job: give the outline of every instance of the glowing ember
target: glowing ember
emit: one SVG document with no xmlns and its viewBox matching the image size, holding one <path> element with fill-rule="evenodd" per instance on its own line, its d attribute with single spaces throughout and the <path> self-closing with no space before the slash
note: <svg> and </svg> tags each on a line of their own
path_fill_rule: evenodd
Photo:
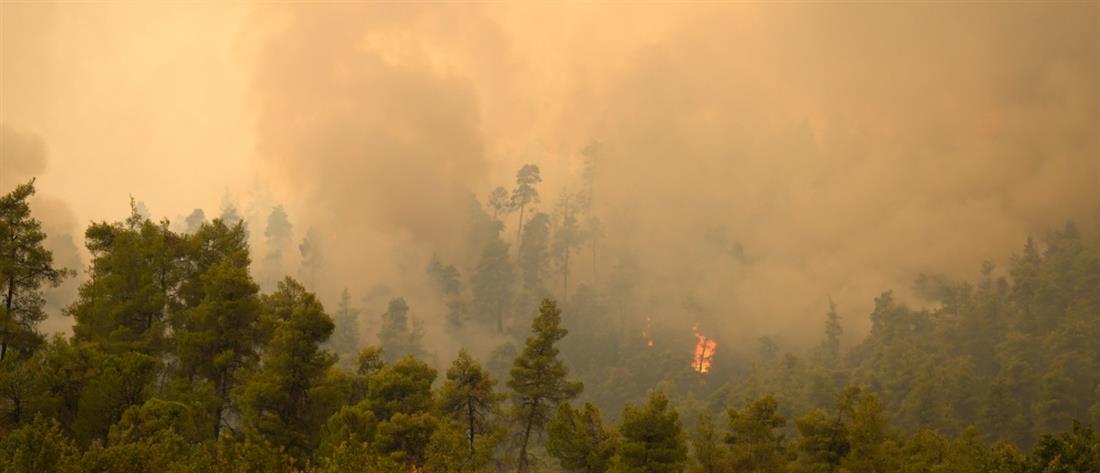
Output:
<svg viewBox="0 0 1100 473">
<path fill-rule="evenodd" d="M 699 333 L 697 324 L 693 328 L 693 333 L 697 339 L 697 342 L 692 363 L 692 369 L 699 373 L 705 373 L 709 372 L 712 362 L 712 358 L 717 346 L 716 342 Z"/>
</svg>

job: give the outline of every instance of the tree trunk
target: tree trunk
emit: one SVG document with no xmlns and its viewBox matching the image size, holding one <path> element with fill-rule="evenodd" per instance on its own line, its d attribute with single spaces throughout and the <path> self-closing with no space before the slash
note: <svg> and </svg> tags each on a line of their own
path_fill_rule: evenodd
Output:
<svg viewBox="0 0 1100 473">
<path fill-rule="evenodd" d="M 517 252 L 520 245 L 521 241 L 524 217 L 525 205 L 523 205 L 520 212 L 518 226 L 516 244 Z"/>
<path fill-rule="evenodd" d="M 529 416 L 527 419 L 521 446 L 517 467 L 517 473 L 527 473 L 529 468 L 527 450 L 532 429 L 533 417 Z"/>
<path fill-rule="evenodd" d="M 468 436 L 470 453 L 468 458 L 472 459 L 475 455 L 475 409 L 472 401 L 468 400 L 467 402 L 468 406 L 468 419 L 469 429 Z"/>
<path fill-rule="evenodd" d="M 222 425 L 223 412 L 227 409 L 228 403 L 228 375 L 225 369 L 219 373 L 220 382 L 218 388 L 218 392 L 221 403 L 216 409 L 214 413 L 214 436 L 216 440 L 219 436 Z"/>
<path fill-rule="evenodd" d="M 14 274 L 9 277 L 7 292 L 5 300 L 5 319 L 0 322 L 4 324 L 0 329 L 3 332 L 0 332 L 0 362 L 5 358 L 7 348 L 8 328 L 8 323 L 14 321 L 11 312 L 13 302 L 15 281 L 15 277 Z"/>
</svg>

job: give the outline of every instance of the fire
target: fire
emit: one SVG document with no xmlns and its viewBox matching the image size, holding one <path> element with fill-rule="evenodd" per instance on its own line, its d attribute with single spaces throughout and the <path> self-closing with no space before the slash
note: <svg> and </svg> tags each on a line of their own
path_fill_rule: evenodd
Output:
<svg viewBox="0 0 1100 473">
<path fill-rule="evenodd" d="M 692 365 L 692 369 L 696 372 L 706 374 L 710 369 L 713 355 L 718 344 L 713 340 L 708 338 L 700 333 L 697 324 L 693 328 L 693 333 L 697 339 Z"/>
</svg>

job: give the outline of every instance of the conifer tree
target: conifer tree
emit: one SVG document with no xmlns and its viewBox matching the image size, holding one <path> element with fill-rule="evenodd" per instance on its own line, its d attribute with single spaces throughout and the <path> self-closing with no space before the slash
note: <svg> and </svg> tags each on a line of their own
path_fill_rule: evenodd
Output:
<svg viewBox="0 0 1100 473">
<path fill-rule="evenodd" d="M 678 473 L 682 471 L 687 459 L 687 448 L 684 431 L 677 412 L 670 405 L 669 399 L 662 393 L 654 391 L 650 393 L 647 401 L 643 406 L 628 405 L 624 410 L 619 429 L 620 441 L 611 471 L 618 473 L 634 472 L 645 473 Z"/>
<path fill-rule="evenodd" d="M 728 454 L 722 438 L 719 434 L 709 413 L 701 414 L 697 423 L 696 432 L 692 440 L 692 456 L 693 461 L 690 469 L 691 473 L 725 473 L 729 471 Z"/>
<path fill-rule="evenodd" d="M 512 305 L 514 274 L 508 255 L 508 244 L 498 238 L 494 238 L 487 243 L 483 251 L 472 280 L 473 298 L 473 305 L 482 321 L 495 324 L 498 333 L 504 333 L 504 320 Z"/>
<path fill-rule="evenodd" d="M 246 233 L 241 222 L 229 227 L 221 219 L 205 225 L 191 238 L 196 251 L 191 257 L 193 272 L 180 289 L 183 299 L 194 305 L 172 318 L 175 354 L 178 361 L 177 376 L 189 382 L 203 379 L 211 383 L 218 401 L 212 408 L 214 436 L 218 435 L 227 420 L 226 414 L 235 410 L 231 393 L 240 381 L 241 370 L 254 367 L 259 358 L 259 351 L 263 336 L 259 288 L 252 280 L 248 267 L 250 262 Z"/>
<path fill-rule="evenodd" d="M 567 379 L 568 369 L 560 358 L 557 343 L 569 332 L 561 326 L 561 312 L 553 301 L 546 299 L 541 304 L 539 314 L 532 323 L 533 335 L 527 339 L 524 350 L 515 360 L 508 385 L 512 391 L 512 416 L 519 433 L 519 451 L 516 469 L 522 473 L 527 472 L 531 467 L 529 453 L 533 436 L 543 430 L 557 406 L 577 396 L 584 387 L 581 383 Z"/>
<path fill-rule="evenodd" d="M 359 309 L 351 306 L 351 295 L 346 287 L 341 293 L 338 306 L 333 316 L 335 328 L 329 344 L 337 355 L 343 358 L 351 358 L 359 349 Z"/>
<path fill-rule="evenodd" d="M 548 437 L 547 450 L 550 455 L 556 458 L 565 470 L 582 473 L 601 473 L 608 470 L 614 450 L 613 438 L 609 432 L 605 430 L 598 408 L 587 402 L 582 409 L 577 410 L 567 403 L 562 403 L 558 409 L 557 415 L 547 424 Z"/>
<path fill-rule="evenodd" d="M 464 350 L 461 350 L 446 374 L 446 381 L 439 391 L 439 406 L 441 413 L 463 431 L 468 448 L 467 460 L 473 460 L 477 453 L 477 437 L 491 436 L 495 430 L 493 420 L 503 396 L 493 391 L 495 383 L 484 369 Z"/>
<path fill-rule="evenodd" d="M 539 203 L 539 195 L 535 186 L 541 182 L 540 171 L 538 165 L 526 164 L 517 172 L 516 179 L 516 187 L 513 191 L 511 196 L 510 207 L 519 209 L 519 215 L 516 242 L 522 241 L 524 221 L 524 213 L 528 205 Z"/>
<path fill-rule="evenodd" d="M 778 402 L 770 395 L 755 401 L 741 412 L 732 408 L 728 411 L 729 427 L 725 442 L 729 445 L 729 454 L 734 471 L 757 472 L 780 471 L 786 463 L 785 454 L 784 436 L 781 430 L 786 424 L 785 420 L 778 412 Z"/>
<path fill-rule="evenodd" d="M 44 286 L 56 287 L 70 274 L 70 270 L 54 267 L 52 253 L 43 246 L 46 236 L 39 221 L 32 217 L 28 200 L 35 192 L 34 179 L 26 184 L 19 185 L 16 189 L 0 198 L 0 288 L 3 305 L 0 309 L 0 361 L 7 356 L 9 349 L 14 348 L 28 356 L 31 348 L 42 340 L 35 327 L 47 316 L 43 310 L 45 299 L 41 291 Z"/>
<path fill-rule="evenodd" d="M 257 434 L 298 458 L 307 458 L 316 446 L 321 425 L 329 416 L 333 407 L 324 403 L 322 392 L 325 373 L 336 362 L 336 356 L 324 350 L 321 345 L 332 333 L 334 324 L 314 295 L 305 291 L 299 283 L 288 277 L 279 283 L 279 288 L 275 295 L 264 297 L 265 312 L 290 315 L 276 320 L 270 343 L 265 347 L 260 368 L 238 389 L 236 396 L 243 412 L 245 424 L 250 432 Z"/>
<path fill-rule="evenodd" d="M 382 322 L 378 335 L 383 350 L 383 356 L 386 361 L 391 363 L 402 357 L 409 355 L 418 356 L 423 356 L 421 343 L 422 335 L 422 330 L 417 321 L 409 315 L 410 308 L 403 297 L 393 299 L 388 303 L 387 310 L 382 316 Z"/>
<path fill-rule="evenodd" d="M 293 228 L 283 207 L 279 205 L 274 207 L 268 217 L 264 231 L 266 254 L 263 260 L 263 284 L 266 290 L 270 290 L 284 272 L 284 252 L 292 242 L 292 232 Z"/>
<path fill-rule="evenodd" d="M 437 257 L 434 255 L 427 269 L 428 276 L 442 295 L 444 304 L 447 308 L 446 319 L 452 327 L 459 327 L 463 325 L 466 316 L 464 304 L 462 298 L 462 286 L 459 272 L 454 265 L 443 265 Z"/>
</svg>

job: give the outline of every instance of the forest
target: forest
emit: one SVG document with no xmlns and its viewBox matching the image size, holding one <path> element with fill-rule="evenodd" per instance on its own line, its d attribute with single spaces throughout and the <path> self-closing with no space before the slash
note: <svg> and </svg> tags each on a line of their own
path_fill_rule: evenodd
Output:
<svg viewBox="0 0 1100 473">
<path fill-rule="evenodd" d="M 466 268 L 433 257 L 422 266 L 438 304 L 422 311 L 397 294 L 372 311 L 346 290 L 328 307 L 314 291 L 317 274 L 325 270 L 316 241 L 307 236 L 298 247 L 302 263 L 292 278 L 277 249 L 289 247 L 289 216 L 280 205 L 251 227 L 231 206 L 210 221 L 200 210 L 181 223 L 155 219 L 135 200 L 125 221 L 91 223 L 83 234 L 89 260 L 85 268 L 62 268 L 43 244 L 47 236 L 28 203 L 35 193 L 35 180 L 5 190 L 0 204 L 0 471 L 11 472 L 863 472 L 1100 472 L 1100 294 L 1100 236 L 1070 223 L 1021 242 L 1017 253 L 1005 256 L 1003 277 L 987 262 L 975 281 L 956 281 L 937 273 L 921 274 L 912 284 L 928 307 L 908 306 L 887 289 L 874 299 L 870 314 L 851 314 L 831 303 L 816 318 L 818 342 L 807 349 L 785 347 L 771 336 L 740 352 L 709 336 L 706 324 L 672 330 L 653 321 L 637 279 L 638 264 L 627 257 L 579 285 L 569 281 L 587 257 L 594 263 L 603 243 L 588 188 L 561 196 L 551 212 L 536 211 L 540 168 L 532 163 L 518 170 L 514 188 L 497 187 L 484 200 L 471 196 L 464 235 L 473 263 Z M 73 323 L 71 334 L 43 334 L 47 290 L 74 279 L 82 282 L 63 312 Z M 425 334 L 422 315 L 436 310 L 454 339 L 466 344 L 457 354 L 443 351 Z M 869 317 L 871 331 L 855 343 L 842 344 L 844 318 Z M 249 244 L 253 232 L 268 242 L 266 254 L 255 256 Z M 487 348 L 473 329 L 508 340 Z M 685 295 L 683 312 L 698 311 L 698 304 Z"/>
</svg>

